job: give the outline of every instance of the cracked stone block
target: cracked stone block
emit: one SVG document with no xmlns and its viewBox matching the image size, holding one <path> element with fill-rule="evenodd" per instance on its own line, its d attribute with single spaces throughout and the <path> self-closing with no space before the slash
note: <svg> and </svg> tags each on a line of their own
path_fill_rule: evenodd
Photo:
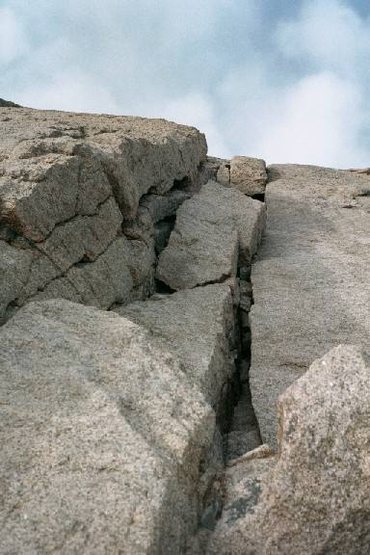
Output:
<svg viewBox="0 0 370 555">
<path fill-rule="evenodd" d="M 134 283 L 127 260 L 130 255 L 130 248 L 129 241 L 122 237 L 112 243 L 109 247 L 95 262 L 79 264 L 71 267 L 65 275 L 52 281 L 40 292 L 35 295 L 34 300 L 50 299 L 60 297 L 73 301 L 106 309 L 116 303 L 124 303 L 129 302 Z"/>
<path fill-rule="evenodd" d="M 235 371 L 234 358 L 235 343 L 234 314 L 232 291 L 228 284 L 216 284 L 190 290 L 185 290 L 169 295 L 155 295 L 146 301 L 134 303 L 114 309 L 121 315 L 147 328 L 162 346 L 178 357 L 189 380 L 193 384 L 204 394 L 207 401 L 218 411 L 223 401 L 222 396 L 225 385 L 231 380 Z"/>
<path fill-rule="evenodd" d="M 117 236 L 120 230 L 122 219 L 122 215 L 114 199 L 111 197 L 101 205 L 95 215 L 87 216 L 78 216 L 72 220 L 55 228 L 50 237 L 38 245 L 39 250 L 45 254 L 63 273 L 73 265 L 81 261 L 94 261 L 105 251 Z"/>
<path fill-rule="evenodd" d="M 245 194 L 250 196 L 264 193 L 267 181 L 267 176 L 266 165 L 264 160 L 242 156 L 237 156 L 232 159 L 230 163 L 230 184 Z"/>
<path fill-rule="evenodd" d="M 185 552 L 188 538 L 196 531 L 198 520 L 198 485 L 202 477 L 199 470 L 206 451 L 210 448 L 215 427 L 214 413 L 197 388 L 192 384 L 171 353 L 159 347 L 145 329 L 118 315 L 60 300 L 28 303 L 0 331 L 0 374 L 1 378 L 0 399 L 0 479 L 4 495 L 0 510 L 0 552 L 5 553 L 47 552 L 172 553 Z"/>
<path fill-rule="evenodd" d="M 19 279 L 5 285 L 0 279 L 0 287 L 4 292 L 4 305 L 1 309 L 2 318 L 10 303 L 19 306 L 36 296 L 64 295 L 71 300 L 90 303 L 106 308 L 109 301 L 118 302 L 130 298 L 130 289 L 123 291 L 122 284 L 132 285 L 136 297 L 153 288 L 154 276 L 155 236 L 154 219 L 172 213 L 189 193 L 172 189 L 183 182 L 197 183 L 199 168 L 206 158 L 206 144 L 204 136 L 195 129 L 160 120 L 126 117 L 118 117 L 6 108 L 6 116 L 2 122 L 2 134 L 0 140 L 0 239 L 23 252 L 15 258 L 26 258 L 32 261 L 28 279 L 19 286 Z M 117 267 L 109 249 L 122 236 L 122 231 L 131 240 L 145 243 L 135 264 L 129 264 L 133 283 L 127 277 L 127 271 L 123 269 L 124 253 L 117 253 Z M 104 287 L 105 278 L 109 294 L 97 290 Z M 143 207 L 138 204 L 143 196 L 147 197 Z M 138 249 L 134 244 L 131 249 L 135 256 Z M 144 281 L 137 282 L 139 274 Z"/>
<path fill-rule="evenodd" d="M 201 190 L 190 199 L 184 202 L 177 212 L 175 228 L 170 237 L 169 244 L 159 257 L 157 278 L 175 290 L 190 288 L 209 283 L 220 282 L 236 275 L 238 265 L 248 265 L 260 242 L 265 220 L 265 208 L 263 204 L 247 197 L 235 190 L 210 181 Z"/>
<path fill-rule="evenodd" d="M 370 544 L 370 518 L 369 441 L 370 415 L 369 411 L 370 379 L 369 359 L 358 347 L 339 345 L 311 365 L 310 369 L 281 395 L 278 402 L 279 426 L 279 454 L 262 459 L 251 459 L 257 450 L 235 461 L 227 470 L 226 483 L 226 507 L 209 545 L 208 553 L 223 555 L 234 553 L 256 554 L 263 553 L 274 555 L 289 553 L 303 555 L 355 553 L 366 555 Z"/>
</svg>

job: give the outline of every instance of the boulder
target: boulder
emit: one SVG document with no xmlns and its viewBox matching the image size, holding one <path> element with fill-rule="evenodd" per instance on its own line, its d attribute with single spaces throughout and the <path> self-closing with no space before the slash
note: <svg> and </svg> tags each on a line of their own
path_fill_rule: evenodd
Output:
<svg viewBox="0 0 370 555">
<path fill-rule="evenodd" d="M 278 406 L 279 420 L 279 456 L 260 460 L 253 458 L 254 451 L 241 460 L 242 472 L 237 460 L 228 470 L 228 495 L 226 509 L 209 546 L 209 553 L 225 554 L 278 554 L 315 555 L 319 553 L 341 554 L 346 553 L 367 554 L 370 543 L 370 466 L 370 414 L 369 410 L 370 382 L 370 369 L 368 360 L 358 347 L 340 345 L 319 360 L 279 398 Z"/>
<path fill-rule="evenodd" d="M 244 194 L 249 196 L 260 195 L 264 194 L 267 178 L 266 164 L 263 160 L 244 156 L 237 156 L 230 160 L 231 161 L 226 160 L 221 163 L 217 173 L 217 181 L 224 185 L 233 187 L 239 190 Z"/>
<path fill-rule="evenodd" d="M 175 290 L 190 288 L 211 283 L 221 282 L 231 277 L 235 277 L 239 266 L 249 265 L 260 241 L 264 225 L 265 209 L 263 204 L 246 197 L 238 191 L 211 181 L 202 187 L 201 191 L 182 204 L 177 213 L 175 228 L 170 237 L 168 245 L 160 255 L 157 271 L 157 278 Z"/>
<path fill-rule="evenodd" d="M 0 401 L 0 480 L 1 484 L 0 523 L 0 552 L 5 553 L 78 553 L 184 553 L 188 537 L 196 531 L 201 501 L 198 497 L 198 488 L 207 454 L 212 444 L 215 427 L 214 413 L 197 387 L 183 371 L 173 355 L 156 344 L 146 330 L 118 315 L 60 300 L 28 303 L 0 331 L 0 372 L 1 376 Z"/>
<path fill-rule="evenodd" d="M 264 240 L 252 268 L 253 304 L 250 315 L 252 338 L 252 361 L 250 375 L 252 398 L 263 441 L 276 448 L 276 403 L 280 394 L 305 372 L 313 361 L 341 342 L 355 343 L 367 349 L 370 344 L 370 321 L 369 317 L 370 295 L 370 251 L 367 244 L 370 231 L 369 209 L 363 203 L 364 195 L 370 187 L 370 178 L 366 175 L 309 166 L 270 166 L 269 173 L 272 180 L 266 187 L 266 200 L 268 216 Z"/>
</svg>

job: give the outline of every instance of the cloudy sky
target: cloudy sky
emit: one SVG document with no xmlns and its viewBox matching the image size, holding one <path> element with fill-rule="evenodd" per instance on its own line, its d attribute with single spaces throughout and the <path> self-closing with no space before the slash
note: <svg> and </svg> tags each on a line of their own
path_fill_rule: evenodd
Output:
<svg viewBox="0 0 370 555">
<path fill-rule="evenodd" d="M 0 96 L 31 107 L 163 117 L 194 125 L 206 133 L 211 154 L 226 157 L 239 154 L 261 157 L 270 162 L 310 163 L 338 167 L 370 166 L 370 0 L 0 0 Z"/>
</svg>

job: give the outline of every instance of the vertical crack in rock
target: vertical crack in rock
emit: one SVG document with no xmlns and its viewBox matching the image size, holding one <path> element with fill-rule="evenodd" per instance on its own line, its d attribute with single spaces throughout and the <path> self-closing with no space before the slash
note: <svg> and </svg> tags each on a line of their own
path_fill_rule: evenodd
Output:
<svg viewBox="0 0 370 555">
<path fill-rule="evenodd" d="M 236 375 L 235 380 L 237 391 L 236 403 L 232 410 L 229 429 L 224 436 L 224 450 L 225 462 L 239 457 L 249 451 L 253 450 L 261 444 L 261 439 L 258 424 L 253 407 L 251 396 L 249 381 L 249 373 L 251 358 L 251 330 L 249 320 L 249 311 L 253 303 L 253 297 L 252 286 L 250 279 L 246 280 L 240 279 L 240 302 L 238 307 L 236 316 L 237 320 L 237 329 L 239 336 L 238 356 L 236 362 Z"/>
</svg>

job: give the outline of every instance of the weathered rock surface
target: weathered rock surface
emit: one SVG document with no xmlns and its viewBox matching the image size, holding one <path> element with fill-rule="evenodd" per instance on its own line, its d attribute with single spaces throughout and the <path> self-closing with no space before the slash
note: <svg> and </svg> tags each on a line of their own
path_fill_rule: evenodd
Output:
<svg viewBox="0 0 370 555">
<path fill-rule="evenodd" d="M 278 405 L 280 422 L 279 457 L 259 460 L 250 460 L 255 452 L 236 462 L 228 471 L 228 504 L 210 545 L 209 553 L 226 554 L 273 554 L 315 555 L 319 553 L 364 555 L 368 553 L 370 542 L 370 443 L 369 439 L 370 421 L 369 403 L 370 389 L 370 366 L 357 347 L 339 346 L 313 364 L 308 372 L 298 380 L 280 397 Z"/>
<path fill-rule="evenodd" d="M 182 367 L 189 379 L 204 395 L 206 399 L 215 409 L 217 413 L 221 411 L 228 393 L 228 387 L 233 378 L 235 371 L 236 340 L 232 288 L 227 283 L 180 291 L 171 295 L 155 295 L 146 301 L 133 303 L 114 309 L 121 315 L 147 328 L 163 347 L 173 353 L 181 361 Z"/>
<path fill-rule="evenodd" d="M 0 320 L 31 298 L 58 296 L 107 308 L 110 304 L 136 298 L 153 289 L 155 252 L 155 223 L 172 215 L 181 202 L 189 196 L 188 188 L 195 188 L 206 159 L 206 144 L 204 136 L 194 129 L 162 120 L 49 112 L 18 108 L 0 108 L 1 135 L 0 142 L 0 249 L 8 252 L 0 273 L 0 311 Z M 145 243 L 140 249 L 133 245 L 137 256 L 136 265 L 147 270 L 138 283 L 134 276 L 131 291 L 128 276 L 132 268 L 122 267 L 129 246 L 122 239 L 121 225 L 127 238 Z M 124 292 L 115 277 L 109 280 L 111 289 L 109 295 L 95 291 L 105 281 L 107 272 L 116 275 L 123 273 Z M 5 281 L 15 267 L 21 271 L 13 285 Z M 117 265 L 109 253 L 110 249 L 116 253 Z M 124 253 L 116 252 L 119 245 L 124 246 Z M 158 242 L 162 245 L 164 240 L 161 236 Z"/>
<path fill-rule="evenodd" d="M 259 423 L 263 441 L 271 446 L 276 446 L 276 402 L 278 397 L 289 385 L 306 371 L 311 362 L 339 343 L 354 343 L 367 348 L 370 344 L 370 214 L 370 206 L 366 204 L 370 183 L 369 176 L 315 167 L 287 165 L 268 168 L 272 181 L 266 187 L 268 218 L 265 237 L 252 270 L 254 304 L 251 311 L 252 361 L 250 376 L 252 399 Z"/>
<path fill-rule="evenodd" d="M 61 300 L 30 303 L 19 311 L 0 331 L 0 413 L 1 476 L 0 517 L 0 552 L 5 553 L 161 553 L 180 553 L 185 549 L 187 538 L 196 530 L 199 509 L 198 484 L 202 477 L 199 470 L 212 443 L 215 426 L 214 412 L 172 355 L 154 343 L 148 332 L 123 317 Z"/>
<path fill-rule="evenodd" d="M 224 160 L 220 165 L 217 174 L 217 181 L 226 186 L 234 187 L 239 190 L 244 194 L 249 196 L 258 195 L 263 195 L 264 193 L 267 181 L 267 176 L 266 165 L 264 161 L 260 159 L 253 158 L 242 156 L 237 156 L 230 160 Z"/>
<path fill-rule="evenodd" d="M 265 209 L 263 204 L 246 197 L 234 189 L 226 187 L 211 181 L 202 187 L 201 191 L 182 204 L 177 213 L 175 228 L 170 237 L 169 244 L 160 256 L 157 272 L 157 278 L 175 290 L 190 288 L 210 283 L 221 282 L 236 275 L 238 266 L 248 266 L 261 238 L 264 225 Z"/>
</svg>

